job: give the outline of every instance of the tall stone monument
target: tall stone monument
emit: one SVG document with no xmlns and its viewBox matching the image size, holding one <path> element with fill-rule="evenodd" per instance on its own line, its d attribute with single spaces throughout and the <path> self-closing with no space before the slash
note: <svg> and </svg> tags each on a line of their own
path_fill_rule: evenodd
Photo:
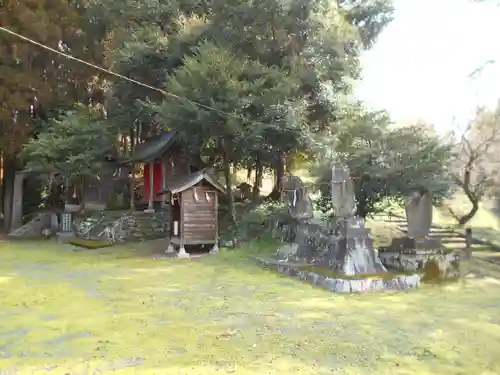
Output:
<svg viewBox="0 0 500 375">
<path fill-rule="evenodd" d="M 332 167 L 331 194 L 333 211 L 332 226 L 337 237 L 338 241 L 335 259 L 337 263 L 336 268 L 338 273 L 347 275 L 366 274 L 376 274 L 386 272 L 385 268 L 380 261 L 374 249 L 371 234 L 369 229 L 365 227 L 364 219 L 355 216 L 356 208 L 356 203 L 354 185 L 347 166 L 339 162 L 335 162 Z"/>
<path fill-rule="evenodd" d="M 426 237 L 429 233 L 432 223 L 433 209 L 432 196 L 430 192 L 425 190 L 421 190 L 410 195 L 406 200 L 405 209 L 408 227 L 407 236 L 410 238 L 421 239 Z"/>
<path fill-rule="evenodd" d="M 347 167 L 340 163 L 335 163 L 332 168 L 331 193 L 333 215 L 329 227 L 308 221 L 303 222 L 300 226 L 297 237 L 298 250 L 295 257 L 295 261 L 333 270 L 340 275 L 375 274 L 386 272 L 385 268 L 379 260 L 373 247 L 373 243 L 369 229 L 365 228 L 363 219 L 354 216 L 356 209 L 354 186 Z"/>
<path fill-rule="evenodd" d="M 458 252 L 454 249 L 448 249 L 444 247 L 439 238 L 429 236 L 432 223 L 433 207 L 432 200 L 432 193 L 424 188 L 411 194 L 406 200 L 405 205 L 406 216 L 408 228 L 406 235 L 399 238 L 394 238 L 389 246 L 382 249 L 379 253 L 382 262 L 385 266 L 410 271 L 414 271 L 425 268 L 429 261 L 434 261 L 437 265 L 442 276 L 451 277 L 458 274 Z"/>
<path fill-rule="evenodd" d="M 331 192 L 331 196 L 333 215 L 337 218 L 344 218 L 352 216 L 356 209 L 354 186 L 349 174 L 349 170 L 347 166 L 343 165 L 342 163 L 336 162 L 332 167 Z"/>
<path fill-rule="evenodd" d="M 438 238 L 428 236 L 431 228 L 433 215 L 433 202 L 432 193 L 425 189 L 420 189 L 406 198 L 405 205 L 405 210 L 407 222 L 407 231 L 406 236 L 393 239 L 389 249 L 393 251 L 407 251 L 430 249 L 440 249 L 442 245 Z"/>
</svg>

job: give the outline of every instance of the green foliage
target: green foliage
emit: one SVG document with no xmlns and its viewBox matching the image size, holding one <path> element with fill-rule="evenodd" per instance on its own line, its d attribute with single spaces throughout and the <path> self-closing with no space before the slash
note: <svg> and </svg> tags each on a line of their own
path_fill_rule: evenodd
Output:
<svg viewBox="0 0 500 375">
<path fill-rule="evenodd" d="M 183 124 L 179 129 L 181 138 L 185 140 L 186 145 L 198 153 L 202 150 L 207 154 L 221 156 L 225 151 L 232 162 L 237 162 L 245 157 L 245 153 L 254 151 L 257 144 L 261 147 L 264 142 L 268 144 L 279 136 L 293 146 L 303 129 L 299 113 L 290 111 L 290 107 L 298 107 L 290 102 L 298 85 L 297 81 L 276 69 L 266 67 L 255 61 L 236 57 L 229 51 L 210 43 L 205 43 L 196 48 L 196 56 L 186 58 L 184 64 L 169 77 L 166 90 L 175 96 L 166 97 L 162 103 L 153 106 L 161 123 L 174 125 Z M 194 105 L 191 100 L 216 110 L 211 110 Z M 242 117 L 251 118 L 258 122 L 249 123 Z"/>
<path fill-rule="evenodd" d="M 321 210 L 327 212 L 330 208 L 330 193 L 331 165 L 334 159 L 344 160 L 349 167 L 354 183 L 357 202 L 358 215 L 365 217 L 384 209 L 383 203 L 390 204 L 395 201 L 400 203 L 409 193 L 421 188 L 429 189 L 437 201 L 450 194 L 452 186 L 452 178 L 448 171 L 451 160 L 451 148 L 422 126 L 411 126 L 391 128 L 387 116 L 383 113 L 371 113 L 350 108 L 346 118 L 335 137 L 335 143 L 323 145 L 334 152 L 324 152 L 325 158 L 316 167 L 315 173 L 319 176 L 321 198 L 318 203 Z"/>
<path fill-rule="evenodd" d="M 96 174 L 100 172 L 105 159 L 113 150 L 115 139 L 114 130 L 97 109 L 78 108 L 69 112 L 59 119 L 50 121 L 44 130 L 40 132 L 37 138 L 29 141 L 24 147 L 22 156 L 26 163 L 27 169 L 35 171 L 46 172 L 50 174 L 58 174 L 63 177 L 74 181 L 84 175 Z"/>
<path fill-rule="evenodd" d="M 377 0 L 365 6 L 356 2 L 342 1 L 337 4 L 318 1 L 295 0 L 286 4 L 273 0 L 250 2 L 240 0 L 224 1 L 163 3 L 156 0 L 130 0 L 122 4 L 112 0 L 107 0 L 98 13 L 106 15 L 115 26 L 113 45 L 109 55 L 116 71 L 155 86 L 165 86 L 168 91 L 226 112 L 233 113 L 267 125 L 242 124 L 219 113 L 209 114 L 192 105 L 167 97 L 167 104 L 156 94 L 126 82 L 113 83 L 111 103 L 113 118 L 122 127 L 140 129 L 143 134 L 149 129 L 160 126 L 180 129 L 189 136 L 189 146 L 196 152 L 202 149 L 213 163 L 213 150 L 220 147 L 214 138 L 227 134 L 238 153 L 231 155 L 234 164 L 252 168 L 257 162 L 267 168 L 273 168 L 279 155 L 285 153 L 292 156 L 296 153 L 311 150 L 307 132 L 325 124 L 325 120 L 334 118 L 335 107 L 334 96 L 350 90 L 349 78 L 358 76 L 358 57 L 363 45 L 369 46 L 390 18 L 392 9 L 387 1 Z M 158 121 L 152 121 L 152 105 L 139 106 L 141 100 L 161 106 Z M 221 79 L 239 83 L 235 86 L 227 85 L 223 91 L 218 85 Z M 214 48 L 213 53 L 222 52 L 218 61 L 210 55 L 209 48 Z M 312 128 L 305 132 L 303 125 L 306 118 Z M 217 69 L 230 74 L 219 78 Z M 179 117 L 179 111 L 175 106 L 183 107 L 183 115 Z M 218 130 L 206 133 L 207 128 Z M 183 70 L 185 64 L 191 65 Z"/>
<path fill-rule="evenodd" d="M 49 106 L 72 91 L 85 68 L 75 69 L 73 64 L 67 60 L 34 46 L 2 31 L 0 35 L 0 103 L 0 150 L 8 157 L 15 156 L 32 132 L 33 119 L 40 114 L 41 108 Z M 17 2 L 2 2 L 0 8 L 0 25 L 10 30 L 54 48 L 58 48 L 58 44 L 63 40 L 68 43 L 77 37 L 77 19 L 73 8 L 68 1 L 62 0 L 47 1 L 39 0 Z"/>
<path fill-rule="evenodd" d="M 288 218 L 287 209 L 284 204 L 275 202 L 266 202 L 258 205 L 253 204 L 243 205 L 237 211 L 240 230 L 240 238 L 244 241 L 254 240 L 256 238 L 271 238 L 275 225 L 279 222 L 283 222 Z"/>
</svg>

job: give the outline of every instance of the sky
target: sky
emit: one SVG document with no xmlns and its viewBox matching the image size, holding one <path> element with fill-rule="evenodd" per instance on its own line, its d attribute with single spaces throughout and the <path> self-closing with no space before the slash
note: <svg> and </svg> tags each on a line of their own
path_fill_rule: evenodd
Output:
<svg viewBox="0 0 500 375">
<path fill-rule="evenodd" d="M 434 124 L 438 132 L 446 132 L 464 126 L 478 104 L 492 106 L 500 99 L 500 7 L 492 0 L 479 4 L 466 0 L 395 0 L 395 18 L 380 35 L 374 47 L 362 55 L 363 78 L 356 90 L 357 95 L 370 108 L 388 110 L 394 120 L 401 123 L 419 120 Z M 497 59 L 496 63 L 487 64 L 481 73 L 474 79 L 468 78 L 469 74 L 487 61 Z"/>
</svg>

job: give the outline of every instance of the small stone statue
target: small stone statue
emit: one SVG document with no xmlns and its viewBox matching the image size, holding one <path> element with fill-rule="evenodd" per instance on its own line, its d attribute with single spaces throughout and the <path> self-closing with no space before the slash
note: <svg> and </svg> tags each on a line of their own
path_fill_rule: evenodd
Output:
<svg viewBox="0 0 500 375">
<path fill-rule="evenodd" d="M 408 226 L 408 231 L 407 235 L 409 238 L 420 239 L 425 238 L 429 233 L 431 227 L 433 210 L 432 200 L 432 196 L 431 192 L 425 189 L 421 189 L 420 191 L 414 193 L 407 198 L 405 206 L 406 215 Z"/>
<path fill-rule="evenodd" d="M 304 187 L 300 178 L 296 176 L 284 176 L 282 182 L 281 200 L 287 205 L 290 220 L 287 223 L 288 232 L 283 236 L 289 243 L 281 247 L 278 251 L 279 257 L 287 259 L 296 254 L 298 247 L 298 242 L 302 242 L 302 226 L 311 219 L 313 218 L 313 204 L 306 187 Z"/>
<path fill-rule="evenodd" d="M 332 167 L 331 193 L 331 197 L 334 216 L 340 218 L 345 218 L 353 216 L 356 210 L 356 205 L 354 189 L 354 185 L 350 176 L 348 167 L 340 162 L 335 162 Z"/>
<path fill-rule="evenodd" d="M 282 183 L 283 188 L 281 200 L 287 204 L 290 216 L 294 219 L 299 220 L 305 220 L 313 218 L 313 205 L 308 193 L 307 189 L 300 178 L 296 176 L 284 176 Z"/>
</svg>

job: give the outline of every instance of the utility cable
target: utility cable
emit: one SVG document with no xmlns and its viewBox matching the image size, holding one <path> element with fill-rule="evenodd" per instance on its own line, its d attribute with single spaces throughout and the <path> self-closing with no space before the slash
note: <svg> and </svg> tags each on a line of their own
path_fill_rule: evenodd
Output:
<svg viewBox="0 0 500 375">
<path fill-rule="evenodd" d="M 237 118 L 246 122 L 257 125 L 266 125 L 266 124 L 250 120 L 240 115 L 223 111 L 213 107 L 196 102 L 161 89 L 136 80 L 102 67 L 96 65 L 58 50 L 24 36 L 4 27 L 0 26 L 0 31 L 2 31 L 39 47 L 79 63 L 90 67 L 104 73 L 127 81 L 134 84 L 138 85 L 174 98 L 178 100 L 187 102 L 197 107 L 212 111 L 228 117 Z"/>
</svg>

